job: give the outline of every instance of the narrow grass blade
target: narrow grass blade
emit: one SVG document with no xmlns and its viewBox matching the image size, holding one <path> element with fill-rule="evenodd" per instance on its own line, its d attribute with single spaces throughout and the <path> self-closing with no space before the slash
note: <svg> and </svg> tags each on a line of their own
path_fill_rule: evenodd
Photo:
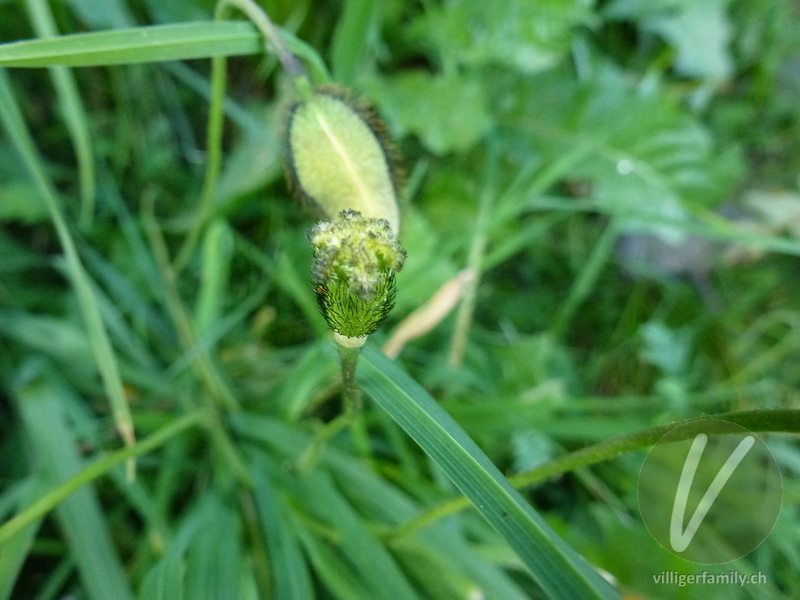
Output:
<svg viewBox="0 0 800 600">
<path fill-rule="evenodd" d="M 319 471 L 308 474 L 302 481 L 297 502 L 302 504 L 313 514 L 323 519 L 341 535 L 339 540 L 341 551 L 356 568 L 360 578 L 370 588 L 375 599 L 392 600 L 419 600 L 419 597 L 405 574 L 385 547 L 366 527 L 362 517 L 336 488 L 328 475 Z"/>
<path fill-rule="evenodd" d="M 73 437 L 65 422 L 62 398 L 72 392 L 60 382 L 41 361 L 30 361 L 23 366 L 14 395 L 27 435 L 44 476 L 54 483 L 64 482 L 81 471 L 81 459 Z M 56 514 L 62 532 L 76 563 L 88 596 L 92 600 L 128 600 L 133 598 L 120 560 L 115 549 L 97 497 L 92 488 L 83 487 L 57 507 Z"/>
<path fill-rule="evenodd" d="M 75 80 L 70 70 L 62 66 L 54 66 L 50 68 L 51 77 L 55 86 L 61 107 L 61 111 L 68 128 L 77 159 L 81 194 L 80 224 L 87 229 L 92 223 L 96 189 L 94 156 L 90 139 L 88 123 Z M 46 0 L 27 0 L 26 4 L 37 34 L 41 38 L 52 38 L 57 36 L 58 32 L 51 12 Z"/>
<path fill-rule="evenodd" d="M 40 67 L 56 65 L 73 66 L 91 66 L 180 60 L 218 56 L 230 56 L 256 54 L 262 50 L 261 38 L 257 30 L 251 23 L 240 21 L 222 22 L 197 22 L 68 35 L 49 39 L 20 41 L 0 45 L 0 66 L 17 67 Z"/>
<path fill-rule="evenodd" d="M 612 255 L 615 243 L 620 232 L 617 220 L 612 220 L 601 235 L 590 255 L 575 279 L 567 297 L 562 304 L 551 326 L 551 331 L 554 338 L 560 338 L 567 332 L 570 322 L 580 305 L 585 301 L 592 291 L 603 269 Z"/>
<path fill-rule="evenodd" d="M 167 425 L 133 446 L 115 452 L 93 463 L 63 482 L 33 503 L 20 513 L 0 527 L 0 548 L 21 531 L 53 509 L 82 487 L 103 475 L 113 467 L 131 458 L 151 451 L 184 430 L 202 422 L 206 413 L 196 412 L 181 418 Z"/>
<path fill-rule="evenodd" d="M 201 336 L 207 333 L 222 316 L 223 306 L 234 248 L 234 238 L 229 226 L 223 219 L 211 221 L 205 232 L 202 248 L 202 257 L 201 280 L 197 303 L 195 310 L 195 325 L 197 333 Z"/>
<path fill-rule="evenodd" d="M 194 600 L 228 600 L 239 597 L 242 564 L 240 523 L 235 511 L 211 489 L 202 499 L 198 507 L 200 527 L 188 549 L 186 564 L 185 592 L 187 598 Z"/>
<path fill-rule="evenodd" d="M 306 552 L 309 556 L 316 574 L 324 585 L 328 588 L 334 598 L 341 600 L 374 600 L 374 595 L 364 585 L 360 578 L 353 573 L 350 567 L 340 554 L 315 536 L 301 523 L 297 523 L 298 534 L 302 541 Z"/>
<path fill-rule="evenodd" d="M 0 119 L 21 156 L 34 182 L 46 204 L 65 255 L 71 279 L 86 326 L 90 342 L 114 415 L 117 427 L 125 443 L 130 446 L 136 441 L 129 407 L 124 392 L 116 358 L 102 319 L 88 276 L 81 263 L 76 247 L 61 211 L 56 193 L 48 178 L 31 136 L 25 124 L 4 70 L 0 68 Z"/>
<path fill-rule="evenodd" d="M 381 3 L 368 0 L 346 0 L 334 33 L 331 54 L 332 69 L 337 82 L 344 86 L 353 86 L 361 69 L 368 45 L 375 37 L 378 21 L 377 16 L 382 7 Z"/>
<path fill-rule="evenodd" d="M 478 511 L 501 533 L 531 571 L 532 575 L 549 597 L 555 600 L 570 600 L 619 597 L 610 585 L 553 531 L 501 474 L 475 443 L 420 385 L 415 382 L 377 349 L 370 345 L 364 349 L 359 366 L 359 380 L 366 392 L 403 427 L 445 472 L 471 501 Z"/>
<path fill-rule="evenodd" d="M 9 600 L 23 564 L 27 558 L 39 529 L 40 521 L 34 521 L 18 536 L 9 543 L 0 547 L 0 600 Z M 14 493 L 18 506 L 24 506 L 30 503 L 42 492 L 43 486 L 39 478 L 32 477 L 20 484 L 20 489 L 12 488 L 4 494 L 0 501 L 5 500 L 8 493 Z"/>
<path fill-rule="evenodd" d="M 697 433 L 710 433 L 708 426 L 699 419 L 693 418 L 610 439 L 607 439 L 564 455 L 528 471 L 509 478 L 509 482 L 516 488 L 521 489 L 555 476 L 589 465 L 612 459 L 620 455 L 634 450 L 651 446 L 667 433 L 676 427 L 697 421 Z M 764 410 L 742 411 L 708 415 L 706 417 L 738 424 L 753 432 L 775 432 L 800 433 L 800 410 L 782 409 L 778 410 Z M 393 535 L 399 537 L 406 535 L 470 506 L 470 500 L 464 497 L 457 497 L 442 503 L 400 527 Z"/>
<path fill-rule="evenodd" d="M 185 519 L 171 544 L 165 549 L 164 554 L 146 574 L 139 591 L 139 600 L 182 600 L 186 597 L 184 593 L 185 557 L 186 551 L 191 541 L 201 527 L 201 523 L 197 512 L 193 512 Z"/>
<path fill-rule="evenodd" d="M 274 600 L 304 600 L 314 597 L 313 588 L 307 566 L 302 554 L 298 541 L 288 525 L 288 519 L 272 486 L 265 476 L 265 468 L 257 463 L 257 467 L 252 470 L 253 484 L 253 494 L 255 498 L 261 527 L 268 546 L 275 583 Z"/>
</svg>

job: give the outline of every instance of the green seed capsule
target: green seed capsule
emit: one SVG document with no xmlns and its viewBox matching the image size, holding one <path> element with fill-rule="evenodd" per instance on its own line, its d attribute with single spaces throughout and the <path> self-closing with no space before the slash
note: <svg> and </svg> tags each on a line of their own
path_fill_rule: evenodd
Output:
<svg viewBox="0 0 800 600">
<path fill-rule="evenodd" d="M 329 218 L 335 218 L 342 210 L 353 209 L 369 219 L 385 219 L 396 237 L 399 230 L 399 216 L 393 172 L 386 141 L 382 133 L 382 126 L 375 116 L 339 91 L 331 88 L 322 88 L 315 91 L 309 98 L 298 103 L 291 109 L 287 126 L 287 140 L 290 176 L 299 191 L 318 204 Z"/>
</svg>

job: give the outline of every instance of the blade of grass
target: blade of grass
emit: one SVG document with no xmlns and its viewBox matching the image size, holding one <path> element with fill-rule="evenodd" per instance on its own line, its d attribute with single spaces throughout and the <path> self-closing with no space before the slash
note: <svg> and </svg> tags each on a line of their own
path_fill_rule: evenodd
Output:
<svg viewBox="0 0 800 600">
<path fill-rule="evenodd" d="M 202 263 L 200 287 L 194 313 L 195 328 L 199 335 L 205 335 L 221 317 L 234 249 L 234 240 L 232 231 L 224 220 L 219 219 L 211 222 L 206 230 L 202 246 Z"/>
<path fill-rule="evenodd" d="M 34 540 L 38 532 L 40 524 L 40 520 L 35 520 L 19 535 L 14 538 L 7 544 L 0 547 L 0 600 L 9 600 L 23 564 L 27 558 Z M 32 477 L 20 484 L 20 489 L 13 488 L 8 492 L 14 492 L 19 506 L 27 505 L 40 495 L 44 487 L 43 482 L 38 477 Z"/>
<path fill-rule="evenodd" d="M 619 598 L 613 588 L 552 530 L 501 474 L 475 443 L 427 392 L 374 347 L 369 345 L 364 350 L 359 366 L 359 380 L 366 392 L 404 428 L 467 496 L 479 512 L 501 533 L 527 566 L 542 589 L 553 599 Z"/>
<path fill-rule="evenodd" d="M 302 481 L 297 502 L 301 502 L 309 511 L 323 519 L 340 534 L 339 541 L 341 551 L 356 568 L 360 578 L 371 589 L 374 598 L 389 600 L 414 600 L 419 598 L 409 580 L 386 548 L 367 528 L 362 518 L 342 495 L 325 472 L 315 471 L 305 476 Z"/>
<path fill-rule="evenodd" d="M 203 423 L 207 418 L 205 411 L 198 411 L 179 418 L 132 446 L 116 451 L 93 463 L 48 492 L 30 505 L 23 511 L 5 523 L 0 528 L 0 548 L 27 527 L 57 506 L 82 487 L 105 474 L 113 467 L 133 457 L 148 453 L 185 430 Z"/>
<path fill-rule="evenodd" d="M 34 360 L 24 363 L 20 370 L 13 394 L 38 465 L 47 481 L 58 483 L 72 478 L 81 471 L 81 460 L 74 438 L 65 421 L 62 397 L 72 393 L 41 360 Z M 92 600 L 129 600 L 133 597 L 119 557 L 113 543 L 96 494 L 91 487 L 82 487 L 59 505 L 56 510 L 56 516 L 64 537 L 74 558 L 87 595 Z M 23 528 L 31 522 L 23 520 Z M 44 514 L 38 513 L 34 520 Z"/>
<path fill-rule="evenodd" d="M 192 599 L 215 600 L 227 600 L 240 597 L 242 561 L 242 545 L 240 537 L 240 522 L 237 514 L 218 494 L 216 490 L 210 489 L 202 498 L 198 507 L 200 526 L 196 536 L 192 539 L 187 552 L 185 583 L 186 597 Z"/>
<path fill-rule="evenodd" d="M 310 575 L 297 539 L 289 527 L 289 522 L 282 505 L 266 476 L 264 466 L 257 462 L 252 470 L 253 486 L 253 493 L 256 503 L 262 532 L 268 546 L 274 577 L 274 599 L 279 600 L 305 600 L 314 596 Z"/>
<path fill-rule="evenodd" d="M 497 143 L 490 143 L 486 161 L 483 185 L 480 194 L 478 211 L 475 222 L 473 235 L 466 267 L 474 276 L 469 279 L 465 285 L 461 302 L 458 309 L 454 331 L 451 339 L 450 350 L 448 361 L 451 366 L 457 367 L 462 364 L 475 308 L 477 292 L 484 255 L 488 240 L 486 231 L 496 191 L 496 182 L 498 174 L 498 164 L 499 156 Z"/>
<path fill-rule="evenodd" d="M 80 223 L 85 230 L 91 226 L 93 218 L 96 188 L 94 156 L 91 143 L 87 119 L 73 74 L 68 68 L 61 66 L 53 66 L 49 68 L 61 107 L 61 111 L 68 128 L 75 153 L 77 158 L 81 196 Z M 45 0 L 27 0 L 26 5 L 37 35 L 41 38 L 52 38 L 57 36 L 58 32 L 49 6 Z"/>
<path fill-rule="evenodd" d="M 554 476 L 568 472 L 581 467 L 612 459 L 624 453 L 651 446 L 667 433 L 678 426 L 697 421 L 698 433 L 703 432 L 711 433 L 700 419 L 693 418 L 611 439 L 571 452 L 524 473 L 509 478 L 509 482 L 517 489 L 523 489 Z M 753 432 L 773 432 L 800 433 L 800 410 L 758 410 L 721 413 L 705 417 L 736 423 Z M 457 497 L 442 503 L 401 526 L 393 533 L 391 537 L 402 537 L 441 519 L 469 507 L 471 502 L 465 497 Z"/>
<path fill-rule="evenodd" d="M 185 554 L 191 540 L 197 533 L 201 526 L 197 511 L 191 513 L 182 523 L 175 537 L 165 550 L 163 555 L 147 573 L 144 578 L 139 593 L 140 600 L 184 600 L 184 566 Z"/>
<path fill-rule="evenodd" d="M 613 248 L 620 231 L 616 220 L 612 220 L 607 226 L 601 235 L 590 255 L 575 279 L 566 299 L 561 305 L 551 327 L 551 333 L 554 339 L 561 338 L 567 331 L 569 324 L 577 309 L 586 299 L 592 291 L 602 271 L 612 254 Z"/>
<path fill-rule="evenodd" d="M 126 444 L 132 446 L 136 441 L 130 411 L 124 391 L 115 354 L 104 325 L 88 275 L 84 269 L 68 227 L 62 214 L 57 195 L 47 175 L 31 136 L 25 124 L 4 69 L 0 69 L 0 117 L 13 143 L 21 155 L 30 175 L 47 206 L 67 261 L 68 268 L 85 324 L 96 362 L 100 371 L 105 391 L 108 396 L 119 432 Z"/>
<path fill-rule="evenodd" d="M 346 87 L 352 87 L 356 82 L 357 77 L 361 69 L 368 46 L 374 40 L 376 27 L 381 9 L 381 3 L 368 0 L 346 0 L 334 33 L 331 54 L 332 69 L 337 82 Z"/>
<path fill-rule="evenodd" d="M 339 553 L 329 547 L 326 543 L 315 536 L 298 519 L 294 519 L 293 527 L 301 541 L 318 578 L 334 597 L 343 600 L 373 600 L 373 594 L 366 587 L 362 580 L 352 572 L 351 568 Z"/>
<path fill-rule="evenodd" d="M 242 21 L 223 22 L 198 22 L 153 26 L 119 30 L 66 35 L 48 39 L 18 41 L 0 45 L 0 66 L 15 67 L 43 67 L 55 65 L 72 66 L 92 66 L 193 59 L 220 56 L 232 56 L 256 54 L 262 50 L 261 39 L 257 29 L 250 23 Z"/>
</svg>

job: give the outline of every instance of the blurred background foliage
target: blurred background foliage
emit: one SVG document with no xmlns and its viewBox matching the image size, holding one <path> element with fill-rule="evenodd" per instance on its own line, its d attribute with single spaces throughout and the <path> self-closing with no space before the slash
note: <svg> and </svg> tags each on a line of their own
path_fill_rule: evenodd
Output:
<svg viewBox="0 0 800 600">
<path fill-rule="evenodd" d="M 577 447 L 675 420 L 731 410 L 798 406 L 800 343 L 800 34 L 798 4 L 789 0 L 478 0 L 366 1 L 261 0 L 273 20 L 313 46 L 326 61 L 336 82 L 366 97 L 387 122 L 406 173 L 401 239 L 409 253 L 391 320 L 374 338 L 385 343 L 396 325 L 469 264 L 480 273 L 464 318 L 451 314 L 426 335 L 409 343 L 398 359 L 508 474 L 521 473 Z M 315 430 L 339 411 L 336 363 L 308 281 L 310 254 L 304 233 L 319 216 L 290 197 L 283 175 L 282 121 L 291 94 L 274 56 L 229 58 L 224 167 L 200 248 L 180 273 L 169 267 L 195 217 L 204 169 L 209 66 L 206 60 L 73 69 L 92 153 L 78 169 L 69 111 L 45 70 L 12 69 L 9 78 L 57 190 L 111 339 L 140 439 L 206 395 L 229 394 L 244 408 L 224 429 L 253 477 L 252 495 L 238 490 L 230 466 L 203 434 L 183 434 L 139 460 L 137 481 L 128 485 L 122 468 L 75 494 L 18 543 L 21 574 L 0 596 L 18 598 L 537 598 L 542 596 L 501 538 L 470 510 L 395 540 L 391 530 L 456 492 L 439 470 L 374 406 L 365 407 L 372 457 L 359 457 L 346 433 L 333 440 L 319 467 L 301 479 L 291 469 Z M 119 445 L 88 337 L 46 206 L 7 136 L 0 139 L 0 515 L 9 516 L 98 454 Z M 657 545 L 640 521 L 635 492 L 642 451 L 547 481 L 526 492 L 533 504 L 572 546 L 611 576 L 630 598 L 797 598 L 800 563 L 800 450 L 790 436 L 765 435 L 784 473 L 784 503 L 778 526 L 762 546 L 741 560 L 717 568 L 682 562 Z M 58 32 L 67 33 L 211 19 L 214 3 L 206 0 L 71 0 L 50 3 Z M 766 586 L 656 586 L 652 576 L 665 570 L 765 572 Z M 36 37 L 29 2 L 0 0 L 0 42 Z M 465 323 L 469 334 L 461 352 L 456 341 Z"/>
</svg>

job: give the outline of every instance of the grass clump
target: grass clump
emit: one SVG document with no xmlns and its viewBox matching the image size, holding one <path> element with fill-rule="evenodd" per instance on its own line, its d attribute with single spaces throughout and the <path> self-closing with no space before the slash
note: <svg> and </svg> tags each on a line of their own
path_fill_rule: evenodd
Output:
<svg viewBox="0 0 800 600">
<path fill-rule="evenodd" d="M 0 282 L 0 598 L 427 598 L 795 598 L 800 518 L 797 513 L 799 292 L 793 283 L 800 249 L 800 173 L 796 9 L 783 0 L 691 3 L 559 2 L 287 3 L 228 2 L 123 0 L 98 9 L 30 0 L 0 4 Z M 733 563 L 711 566 L 685 562 L 659 547 L 640 519 L 635 488 L 646 449 L 677 423 L 712 414 L 757 432 L 767 443 L 783 472 L 783 511 L 763 545 Z M 366 243 L 383 243 L 375 281 L 356 280 L 346 268 L 316 269 L 305 232 L 349 208 L 383 229 Z M 335 346 L 318 305 L 339 308 L 346 294 L 382 304 L 377 322 L 337 332 L 346 338 L 371 334 L 363 349 Z M 725 573 L 765 574 L 766 584 L 671 587 L 654 581 L 659 573 Z M 295 200 L 281 172 L 287 163 L 305 203 Z M 399 186 L 394 154 L 401 154 L 404 185 Z"/>
</svg>

